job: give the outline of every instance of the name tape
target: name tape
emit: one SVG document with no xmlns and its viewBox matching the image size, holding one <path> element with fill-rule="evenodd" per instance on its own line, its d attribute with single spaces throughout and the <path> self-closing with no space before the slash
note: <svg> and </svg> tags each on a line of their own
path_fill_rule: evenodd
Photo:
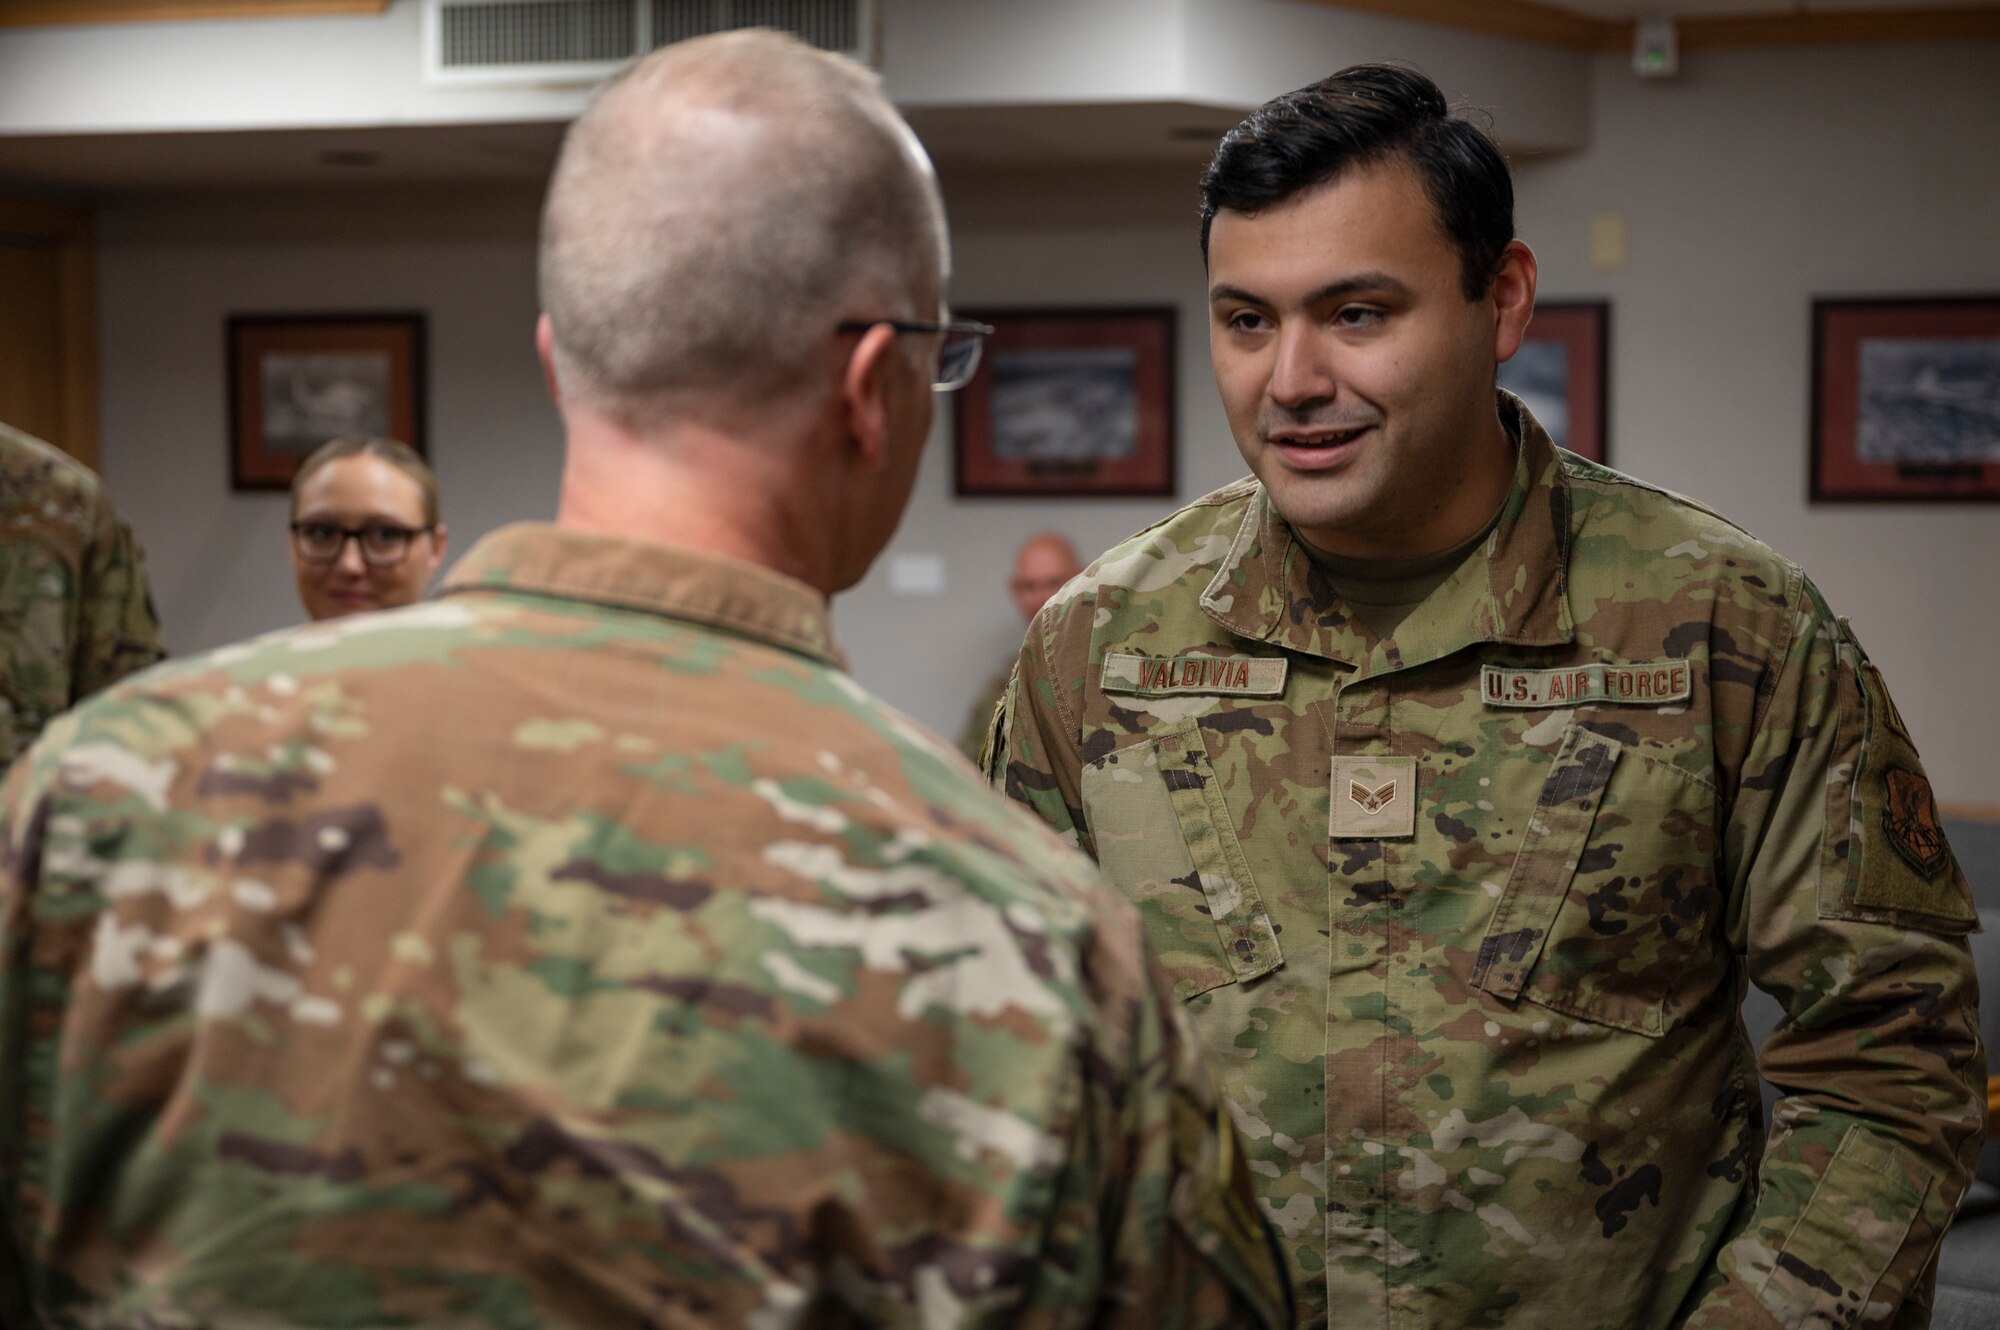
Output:
<svg viewBox="0 0 2000 1330">
<path fill-rule="evenodd" d="M 1490 707 L 1540 708 L 1592 702 L 1625 705 L 1661 705 L 1689 699 L 1692 693 L 1691 667 L 1685 659 L 1625 665 L 1596 664 L 1558 669 L 1525 670 L 1486 665 L 1481 670 L 1483 700 Z"/>
<path fill-rule="evenodd" d="M 1229 657 L 1195 654 L 1159 658 L 1134 653 L 1109 653 L 1103 660 L 1100 688 L 1107 693 L 1162 695 L 1190 693 L 1222 695 L 1277 696 L 1283 693 L 1288 661 L 1281 657 Z"/>
</svg>

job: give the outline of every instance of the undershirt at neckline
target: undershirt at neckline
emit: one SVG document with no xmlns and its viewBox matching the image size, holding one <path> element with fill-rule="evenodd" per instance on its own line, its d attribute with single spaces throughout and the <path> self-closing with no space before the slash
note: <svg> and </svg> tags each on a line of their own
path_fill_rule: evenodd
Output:
<svg viewBox="0 0 2000 1330">
<path fill-rule="evenodd" d="M 1362 559 L 1339 555 L 1318 548 L 1300 534 L 1299 542 L 1336 594 L 1379 639 L 1389 639 L 1406 617 L 1434 593 L 1496 528 L 1505 505 L 1504 499 L 1487 523 L 1471 537 L 1441 552 L 1405 559 Z"/>
</svg>

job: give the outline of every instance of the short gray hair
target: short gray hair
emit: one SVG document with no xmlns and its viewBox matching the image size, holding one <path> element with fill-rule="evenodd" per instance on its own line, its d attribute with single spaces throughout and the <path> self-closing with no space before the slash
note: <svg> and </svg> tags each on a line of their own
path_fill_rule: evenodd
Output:
<svg viewBox="0 0 2000 1330">
<path fill-rule="evenodd" d="M 942 206 L 913 137 L 866 68 L 775 32 L 752 29 L 670 45 L 608 81 L 566 135 L 544 206 L 539 262 L 540 301 L 554 332 L 556 372 L 565 392 L 632 424 L 658 418 L 676 394 L 713 391 L 744 402 L 793 397 L 816 383 L 834 325 L 843 315 L 935 318 L 935 310 L 909 307 L 924 292 L 941 292 L 945 259 Z"/>
</svg>

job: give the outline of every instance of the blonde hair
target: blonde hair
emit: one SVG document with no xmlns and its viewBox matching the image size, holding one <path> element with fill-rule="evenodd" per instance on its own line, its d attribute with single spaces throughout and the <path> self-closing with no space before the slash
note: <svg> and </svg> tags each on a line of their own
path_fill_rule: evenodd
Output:
<svg viewBox="0 0 2000 1330">
<path fill-rule="evenodd" d="M 432 468 L 408 445 L 392 438 L 354 436 L 333 439 L 322 445 L 306 458 L 294 476 L 291 487 L 293 517 L 297 517 L 299 496 L 310 477 L 333 461 L 352 456 L 371 456 L 383 460 L 409 476 L 419 488 L 425 526 L 436 526 L 441 518 L 438 482 Z"/>
</svg>

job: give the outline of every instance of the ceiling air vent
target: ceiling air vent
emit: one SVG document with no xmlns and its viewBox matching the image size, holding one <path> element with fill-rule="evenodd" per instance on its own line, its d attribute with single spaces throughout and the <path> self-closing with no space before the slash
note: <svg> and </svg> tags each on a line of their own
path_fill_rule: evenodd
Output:
<svg viewBox="0 0 2000 1330">
<path fill-rule="evenodd" d="M 879 0 L 424 0 L 425 77 L 430 83 L 458 86 L 586 85 L 604 77 L 627 60 L 665 44 L 704 34 L 750 27 L 770 27 L 790 32 L 815 46 L 872 63 Z"/>
</svg>

